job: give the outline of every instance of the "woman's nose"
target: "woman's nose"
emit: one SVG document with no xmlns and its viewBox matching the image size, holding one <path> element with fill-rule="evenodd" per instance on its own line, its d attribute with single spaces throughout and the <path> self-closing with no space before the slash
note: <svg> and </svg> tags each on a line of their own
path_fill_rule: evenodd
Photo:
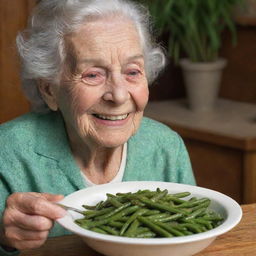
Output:
<svg viewBox="0 0 256 256">
<path fill-rule="evenodd" d="M 106 87 L 108 88 L 103 96 L 103 99 L 106 101 L 111 101 L 114 103 L 119 105 L 125 103 L 130 97 L 128 86 L 127 87 L 126 81 L 119 77 L 120 78 L 111 79 L 110 83 L 109 81 L 109 86 Z"/>
</svg>

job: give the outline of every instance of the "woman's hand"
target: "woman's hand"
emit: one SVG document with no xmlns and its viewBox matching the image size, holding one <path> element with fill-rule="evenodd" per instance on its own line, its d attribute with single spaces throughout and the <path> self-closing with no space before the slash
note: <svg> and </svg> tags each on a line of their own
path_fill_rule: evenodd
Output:
<svg viewBox="0 0 256 256">
<path fill-rule="evenodd" d="M 6 208 L 3 215 L 2 226 L 3 224 L 3 239 L 1 236 L 1 244 L 18 249 L 19 250 L 30 249 L 40 247 L 46 240 L 49 232 L 53 225 L 55 220 L 65 215 L 66 211 L 60 207 L 52 203 L 61 200 L 64 196 L 44 193 L 25 192 L 27 193 L 15 193 L 9 196 L 6 203 Z"/>
</svg>

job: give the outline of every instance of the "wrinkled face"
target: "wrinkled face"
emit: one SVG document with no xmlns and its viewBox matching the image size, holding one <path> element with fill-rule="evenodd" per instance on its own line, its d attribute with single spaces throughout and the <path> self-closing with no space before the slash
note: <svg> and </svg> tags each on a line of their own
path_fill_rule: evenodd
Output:
<svg viewBox="0 0 256 256">
<path fill-rule="evenodd" d="M 136 131 L 139 127 L 143 112 L 148 100 L 148 86 L 144 66 L 143 52 L 137 32 L 132 23 L 126 20 L 111 20 L 99 20 L 88 23 L 67 38 L 68 56 L 65 70 L 62 76 L 61 82 L 56 92 L 56 98 L 58 106 L 64 117 L 66 124 L 69 137 L 76 139 L 78 138 L 85 143 L 93 144 L 109 147 L 116 147 L 126 142 Z"/>
</svg>

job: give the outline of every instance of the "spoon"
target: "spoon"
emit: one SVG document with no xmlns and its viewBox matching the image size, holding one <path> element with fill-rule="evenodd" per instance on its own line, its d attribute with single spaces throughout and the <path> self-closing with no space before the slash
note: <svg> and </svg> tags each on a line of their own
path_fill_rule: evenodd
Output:
<svg viewBox="0 0 256 256">
<path fill-rule="evenodd" d="M 84 215 L 84 211 L 76 208 L 65 205 L 61 203 L 54 203 L 57 205 L 61 207 L 66 210 L 70 210 L 81 214 Z"/>
</svg>

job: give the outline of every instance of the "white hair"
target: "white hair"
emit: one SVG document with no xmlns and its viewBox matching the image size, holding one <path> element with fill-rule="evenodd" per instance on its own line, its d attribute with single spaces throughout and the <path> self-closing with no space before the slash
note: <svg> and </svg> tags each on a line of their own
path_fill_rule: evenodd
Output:
<svg viewBox="0 0 256 256">
<path fill-rule="evenodd" d="M 41 0 L 33 12 L 27 29 L 18 35 L 16 39 L 17 47 L 21 59 L 22 69 L 22 86 L 25 94 L 30 101 L 33 110 L 41 112 L 48 109 L 39 92 L 37 86 L 37 80 L 43 79 L 52 83 L 58 83 L 58 77 L 62 70 L 66 55 L 64 44 L 64 36 L 69 33 L 74 31 L 81 25 L 85 23 L 87 19 L 95 17 L 100 19 L 113 14 L 125 17 L 131 20 L 134 24 L 138 32 L 144 52 L 146 71 L 148 82 L 152 83 L 165 66 L 166 62 L 164 51 L 155 41 L 152 36 L 152 26 L 150 16 L 148 10 L 143 6 L 128 0 Z"/>
</svg>

